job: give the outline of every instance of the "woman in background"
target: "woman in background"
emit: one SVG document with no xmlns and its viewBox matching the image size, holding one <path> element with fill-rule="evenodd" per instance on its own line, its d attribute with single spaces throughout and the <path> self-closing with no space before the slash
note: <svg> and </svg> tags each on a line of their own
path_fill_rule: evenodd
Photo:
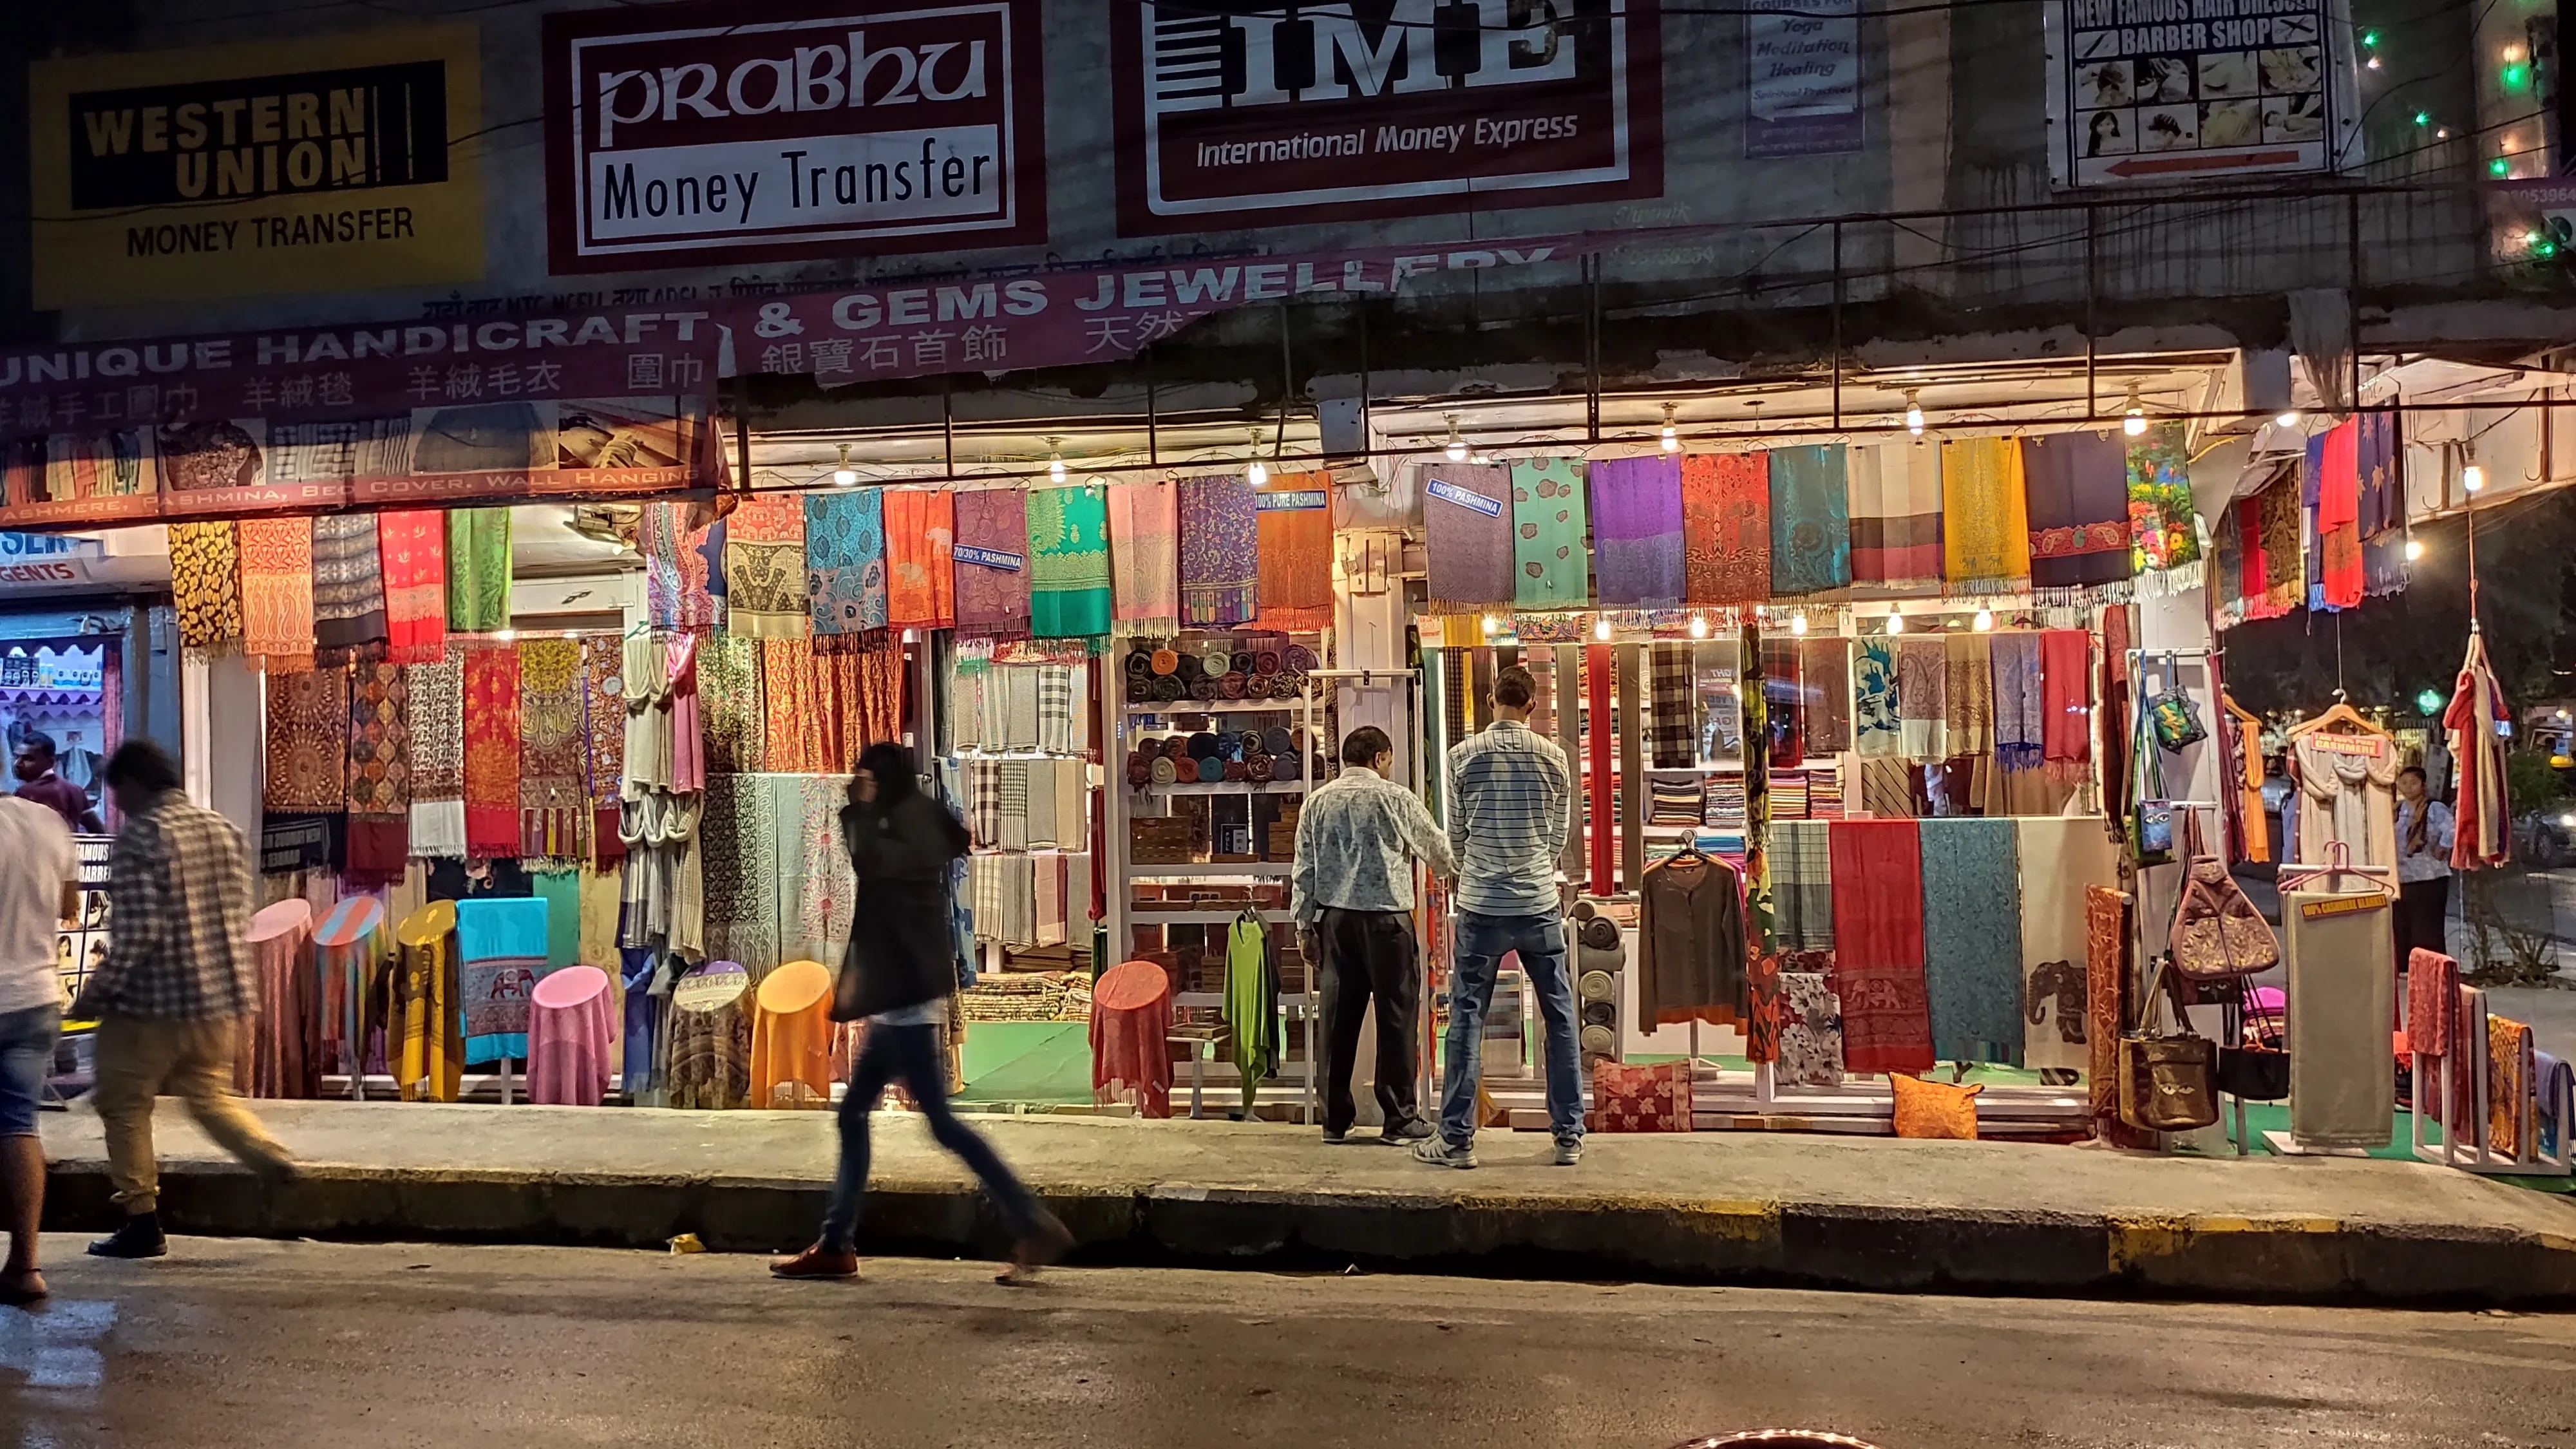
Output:
<svg viewBox="0 0 2576 1449">
<path fill-rule="evenodd" d="M 2447 956 L 2447 921 L 2454 823 L 2450 808 L 2429 795 L 2425 769 L 2410 765 L 2401 770 L 2396 780 L 2399 895 L 2392 912 L 2397 968 L 2405 971 L 2412 949 L 2419 947 Z"/>
<path fill-rule="evenodd" d="M 950 864 L 968 850 L 968 832 L 945 807 L 919 790 L 912 753 L 899 743 L 879 742 L 863 751 L 839 820 L 856 879 L 856 904 L 849 945 L 835 988 L 834 1020 L 867 1020 L 866 1032 L 838 1113 L 841 1147 L 838 1173 L 818 1240 L 801 1254 L 772 1263 L 772 1274 L 784 1278 L 853 1278 L 859 1273 L 854 1234 L 870 1168 L 870 1114 L 887 1084 L 900 1080 L 928 1121 L 935 1141 L 968 1163 L 985 1186 L 1015 1240 L 1011 1266 L 998 1277 L 1004 1284 L 1024 1283 L 1071 1244 L 1067 1230 L 1039 1204 L 985 1140 L 950 1111 L 942 1037 L 949 1000 L 958 988 L 950 910 Z"/>
</svg>

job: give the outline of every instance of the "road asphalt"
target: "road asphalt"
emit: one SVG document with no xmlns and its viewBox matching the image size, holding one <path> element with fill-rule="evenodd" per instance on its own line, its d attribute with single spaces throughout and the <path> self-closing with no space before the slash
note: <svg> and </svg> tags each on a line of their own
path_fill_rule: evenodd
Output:
<svg viewBox="0 0 2576 1449">
<path fill-rule="evenodd" d="M 69 1236 L 46 1239 L 56 1297 L 34 1311 L 0 1308 L 0 1439 L 13 1446 L 583 1445 L 711 1446 L 1114 1445 L 1147 1449 L 1525 1445 L 1661 1449 L 1700 1434 L 1757 1426 L 1827 1427 L 1894 1449 L 1989 1449 L 1993 1446 L 2564 1445 L 2576 1434 L 2576 1319 L 2569 1316 L 1874 1295 L 1783 1290 L 1149 1269 L 1057 1270 L 1035 1289 L 999 1288 L 971 1261 L 873 1260 L 860 1283 L 773 1283 L 755 1257 L 583 1249 L 174 1239 L 172 1257 L 142 1264 L 89 1261 Z"/>
</svg>

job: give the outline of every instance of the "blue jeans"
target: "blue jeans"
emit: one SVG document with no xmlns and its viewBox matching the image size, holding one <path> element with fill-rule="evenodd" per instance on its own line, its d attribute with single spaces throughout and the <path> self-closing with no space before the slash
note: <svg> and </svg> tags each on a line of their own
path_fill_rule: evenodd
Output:
<svg viewBox="0 0 2576 1449">
<path fill-rule="evenodd" d="M 40 1102 L 52 1071 L 60 1024 L 59 1008 L 46 1004 L 0 1015 L 0 1137 L 36 1135 Z"/>
<path fill-rule="evenodd" d="M 940 1028 L 927 1025 L 892 1025 L 870 1022 L 853 1067 L 848 1090 L 838 1108 L 841 1151 L 837 1177 L 819 1238 L 825 1248 L 845 1252 L 854 1247 L 856 1224 L 869 1173 L 870 1153 L 869 1116 L 888 1083 L 900 1080 L 929 1121 L 934 1140 L 966 1162 L 989 1191 L 1014 1241 L 1035 1232 L 1040 1213 L 1032 1196 L 984 1138 L 960 1121 L 949 1107 Z"/>
<path fill-rule="evenodd" d="M 1546 1097 L 1552 1133 L 1558 1142 L 1579 1141 L 1583 1134 L 1583 1097 L 1579 1071 L 1578 1028 L 1562 919 L 1553 915 L 1500 917 L 1461 913 L 1458 921 L 1440 1126 L 1443 1139 L 1452 1146 L 1467 1146 L 1473 1139 L 1484 1020 L 1502 956 L 1517 950 L 1522 968 L 1536 992 L 1543 1018 Z"/>
</svg>

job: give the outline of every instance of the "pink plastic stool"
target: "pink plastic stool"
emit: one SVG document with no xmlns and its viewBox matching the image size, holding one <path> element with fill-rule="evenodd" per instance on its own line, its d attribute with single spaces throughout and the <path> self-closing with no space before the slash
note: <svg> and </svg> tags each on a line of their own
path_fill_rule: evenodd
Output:
<svg viewBox="0 0 2576 1449">
<path fill-rule="evenodd" d="M 539 1104 L 601 1106 L 609 1081 L 609 1048 L 614 1026 L 607 974 L 596 966 L 574 965 L 555 971 L 538 982 L 530 996 L 528 1100 Z"/>
</svg>

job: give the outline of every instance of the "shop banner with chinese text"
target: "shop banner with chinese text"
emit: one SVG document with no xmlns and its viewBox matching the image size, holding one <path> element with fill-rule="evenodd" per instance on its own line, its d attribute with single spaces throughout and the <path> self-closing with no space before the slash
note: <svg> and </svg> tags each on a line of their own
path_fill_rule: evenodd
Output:
<svg viewBox="0 0 2576 1449">
<path fill-rule="evenodd" d="M 299 511 L 645 495 L 712 486 L 723 466 L 709 420 L 721 334 L 703 311 L 634 311 L 454 323 L 315 328 L 143 342 L 106 342 L 0 351 L 0 528 L 53 529 Z"/>
</svg>

